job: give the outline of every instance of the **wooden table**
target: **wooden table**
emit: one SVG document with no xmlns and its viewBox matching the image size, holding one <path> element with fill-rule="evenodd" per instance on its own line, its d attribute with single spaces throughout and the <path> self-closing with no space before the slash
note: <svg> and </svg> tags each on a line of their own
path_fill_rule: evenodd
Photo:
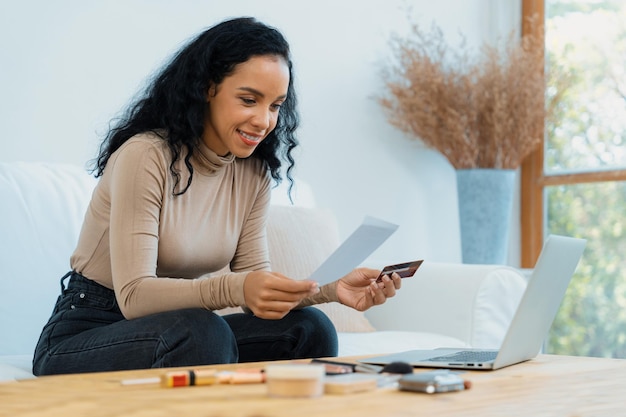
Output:
<svg viewBox="0 0 626 417">
<path fill-rule="evenodd" d="M 534 360 L 495 371 L 466 372 L 463 376 L 474 384 L 471 389 L 455 393 L 429 394 L 403 392 L 388 388 L 369 392 L 345 395 L 331 395 L 310 399 L 280 399 L 267 397 L 265 384 L 245 385 L 222 385 L 176 388 L 161 388 L 157 385 L 129 386 L 120 384 L 125 379 L 153 377 L 163 374 L 164 370 L 147 370 L 54 376 L 16 382 L 0 383 L 0 415 L 13 417 L 32 416 L 94 417 L 103 416 L 185 416 L 260 417 L 279 416 L 298 417 L 321 416 L 327 417 L 408 416 L 573 416 L 617 416 L 626 414 L 626 360 L 544 355 L 540 355 Z M 236 367 L 259 367 L 263 364 L 243 364 Z M 233 365 L 210 368 L 233 369 Z M 415 369 L 420 373 L 426 369 Z"/>
</svg>

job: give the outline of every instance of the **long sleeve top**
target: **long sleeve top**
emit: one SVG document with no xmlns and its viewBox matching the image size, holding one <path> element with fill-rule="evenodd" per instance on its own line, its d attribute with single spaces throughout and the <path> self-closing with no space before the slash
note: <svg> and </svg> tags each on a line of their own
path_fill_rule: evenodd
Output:
<svg viewBox="0 0 626 417">
<path fill-rule="evenodd" d="M 265 228 L 270 199 L 270 176 L 260 161 L 254 158 L 240 159 L 230 154 L 221 158 L 202 143 L 190 160 L 195 172 L 189 189 L 183 195 L 174 195 L 174 179 L 170 172 L 171 157 L 167 142 L 151 132 L 135 136 L 122 145 L 110 158 L 93 194 L 87 210 L 77 246 L 70 260 L 72 269 L 114 291 L 123 314 L 128 318 L 177 309 L 199 307 L 213 310 L 231 306 L 244 306 L 243 282 L 250 270 L 270 270 Z M 187 184 L 188 172 L 182 160 L 175 165 L 181 176 L 177 191 Z M 233 271 L 209 277 L 205 275 L 227 266 Z"/>
</svg>

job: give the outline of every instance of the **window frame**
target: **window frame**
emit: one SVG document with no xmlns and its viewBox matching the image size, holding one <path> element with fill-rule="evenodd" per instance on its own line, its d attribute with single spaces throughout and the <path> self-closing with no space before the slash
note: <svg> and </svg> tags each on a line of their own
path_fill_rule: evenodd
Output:
<svg viewBox="0 0 626 417">
<path fill-rule="evenodd" d="M 545 138 L 539 147 L 524 160 L 521 166 L 520 182 L 520 206 L 521 242 L 520 267 L 525 268 L 533 268 L 542 249 L 544 238 L 544 222 L 545 216 L 544 209 L 545 205 L 544 198 L 545 187 L 551 186 L 613 181 L 626 181 L 626 169 L 618 169 L 562 174 L 554 174 L 546 175 L 544 171 L 544 156 Z M 530 18 L 536 16 L 541 22 L 545 21 L 545 0 L 522 0 L 522 36 L 530 33 L 531 30 L 537 30 L 528 23 Z M 544 38 L 545 45 L 545 37 L 543 32 L 539 34 Z M 545 131 L 545 125 L 541 129 Z"/>
</svg>

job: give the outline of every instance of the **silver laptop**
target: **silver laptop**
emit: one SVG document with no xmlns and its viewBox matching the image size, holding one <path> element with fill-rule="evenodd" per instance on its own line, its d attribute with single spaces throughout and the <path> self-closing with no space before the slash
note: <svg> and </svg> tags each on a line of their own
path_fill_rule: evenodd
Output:
<svg viewBox="0 0 626 417">
<path fill-rule="evenodd" d="M 431 350 L 415 350 L 364 359 L 360 362 L 372 364 L 383 365 L 393 362 L 406 362 L 416 367 L 451 368 L 478 370 L 493 370 L 525 361 L 534 358 L 541 350 L 545 338 L 557 313 L 570 281 L 584 250 L 587 240 L 555 235 L 550 235 L 547 239 L 522 298 L 501 346 L 498 350 L 443 348 Z"/>
</svg>

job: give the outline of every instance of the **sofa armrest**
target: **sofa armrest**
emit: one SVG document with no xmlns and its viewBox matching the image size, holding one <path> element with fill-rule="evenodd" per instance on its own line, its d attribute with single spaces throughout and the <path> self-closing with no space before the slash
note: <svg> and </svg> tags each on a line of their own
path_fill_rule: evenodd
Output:
<svg viewBox="0 0 626 417">
<path fill-rule="evenodd" d="M 436 333 L 460 339 L 472 347 L 489 348 L 499 348 L 512 319 L 526 286 L 526 281 L 521 271 L 506 266 L 492 265 L 477 265 L 424 262 L 413 278 L 403 280 L 402 288 L 394 298 L 390 299 L 383 305 L 374 307 L 366 312 L 367 317 L 376 330 L 404 330 Z"/>
</svg>

